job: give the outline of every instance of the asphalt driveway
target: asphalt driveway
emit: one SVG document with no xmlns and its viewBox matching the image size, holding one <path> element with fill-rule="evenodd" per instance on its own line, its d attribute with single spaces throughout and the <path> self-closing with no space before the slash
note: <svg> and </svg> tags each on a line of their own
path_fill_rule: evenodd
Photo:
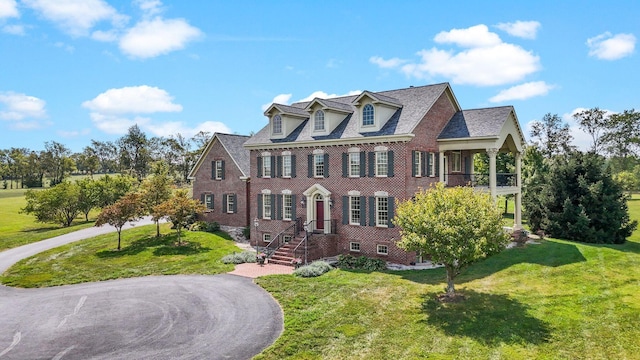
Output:
<svg viewBox="0 0 640 360">
<path fill-rule="evenodd" d="M 157 276 L 99 282 L 39 289 L 19 289 L 0 286 L 0 359 L 247 359 L 257 354 L 276 340 L 283 330 L 283 314 L 277 302 L 265 291 L 256 285 L 248 278 L 227 274 L 212 276 Z M 95 231 L 106 231 L 102 228 L 93 228 L 55 238 L 9 250 L 0 253 L 0 271 L 3 271 L 16 261 L 44 250 L 95 235 Z M 77 233 L 90 230 L 79 239 Z"/>
</svg>

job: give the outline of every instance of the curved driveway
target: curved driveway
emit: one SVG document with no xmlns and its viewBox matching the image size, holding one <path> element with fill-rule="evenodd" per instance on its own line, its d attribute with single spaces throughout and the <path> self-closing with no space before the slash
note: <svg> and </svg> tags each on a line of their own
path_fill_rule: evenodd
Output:
<svg viewBox="0 0 640 360">
<path fill-rule="evenodd" d="M 283 330 L 283 317 L 280 307 L 270 295 L 247 278 L 227 274 L 212 276 L 156 276 L 36 289 L 19 289 L 0 286 L 0 359 L 249 359 L 274 342 Z M 93 228 L 5 251 L 0 253 L 0 268 L 1 272 L 20 259 L 57 246 L 109 231 L 105 228 Z"/>
</svg>

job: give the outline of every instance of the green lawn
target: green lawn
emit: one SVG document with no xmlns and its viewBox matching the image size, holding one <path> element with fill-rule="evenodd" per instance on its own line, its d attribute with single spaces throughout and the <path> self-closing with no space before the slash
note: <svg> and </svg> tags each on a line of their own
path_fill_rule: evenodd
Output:
<svg viewBox="0 0 640 360">
<path fill-rule="evenodd" d="M 0 277 L 2 284 L 19 287 L 40 287 L 152 275 L 189 274 L 218 274 L 233 271 L 233 265 L 223 264 L 220 260 L 222 256 L 240 250 L 226 233 L 183 232 L 183 239 L 188 244 L 176 247 L 177 238 L 174 231 L 170 231 L 168 223 L 161 226 L 163 236 L 155 238 L 155 225 L 141 226 L 122 232 L 122 251 L 116 251 L 117 233 L 107 234 L 70 244 L 44 252 L 20 262 L 13 266 Z"/>
<path fill-rule="evenodd" d="M 335 270 L 318 278 L 306 279 L 289 276 L 274 276 L 257 279 L 258 284 L 268 290 L 280 303 L 285 313 L 285 331 L 275 344 L 260 355 L 258 359 L 417 359 L 640 359 L 640 241 L 640 231 L 636 231 L 625 245 L 591 245 L 558 240 L 548 240 L 539 245 L 511 249 L 467 269 L 457 280 L 457 287 L 467 298 L 463 303 L 441 304 L 433 298 L 445 289 L 445 274 L 443 270 L 370 273 Z M 629 201 L 632 218 L 640 220 L 640 198 Z"/>
<path fill-rule="evenodd" d="M 37 223 L 33 215 L 21 214 L 19 210 L 27 204 L 24 195 L 25 189 L 1 189 L 0 194 L 0 251 L 64 234 L 81 229 L 93 226 L 93 220 L 88 223 L 84 221 L 84 216 L 78 217 L 71 227 L 64 228 L 56 224 Z M 95 212 L 90 214 L 90 221 L 98 214 Z"/>
</svg>

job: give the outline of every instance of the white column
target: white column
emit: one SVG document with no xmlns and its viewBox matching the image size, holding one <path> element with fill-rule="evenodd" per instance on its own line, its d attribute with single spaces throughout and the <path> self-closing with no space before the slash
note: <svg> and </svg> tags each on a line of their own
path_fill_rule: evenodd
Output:
<svg viewBox="0 0 640 360">
<path fill-rule="evenodd" d="M 444 152 L 440 151 L 442 152 L 439 152 L 439 181 L 443 183 L 444 183 L 445 177 L 445 173 L 446 169 L 444 169 Z"/>
<path fill-rule="evenodd" d="M 522 155 L 520 152 L 516 152 L 515 155 L 516 180 L 516 185 L 518 189 L 515 195 L 514 220 L 514 229 L 522 229 L 521 208 L 522 189 L 521 176 L 521 159 Z"/>
<path fill-rule="evenodd" d="M 499 149 L 494 148 L 490 148 L 486 150 L 489 156 L 489 186 L 491 195 L 495 200 L 497 196 L 497 184 L 496 161 L 496 157 Z"/>
<path fill-rule="evenodd" d="M 474 186 L 475 182 L 475 162 L 474 164 L 475 153 L 471 152 L 470 155 L 470 159 L 471 163 L 469 169 L 470 167 L 470 176 L 471 186 Z"/>
</svg>

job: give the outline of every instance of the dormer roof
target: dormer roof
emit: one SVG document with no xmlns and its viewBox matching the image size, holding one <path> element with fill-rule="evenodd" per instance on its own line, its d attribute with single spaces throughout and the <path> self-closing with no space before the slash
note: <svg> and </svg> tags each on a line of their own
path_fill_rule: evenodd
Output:
<svg viewBox="0 0 640 360">
<path fill-rule="evenodd" d="M 274 109 L 283 115 L 287 115 L 297 117 L 308 118 L 309 114 L 304 108 L 286 105 L 273 103 L 264 113 L 265 116 L 269 116 Z"/>
<path fill-rule="evenodd" d="M 385 95 L 381 93 L 375 93 L 365 90 L 358 96 L 354 99 L 353 104 L 357 105 L 363 97 L 369 97 L 375 103 L 381 103 L 395 107 L 399 108 L 403 105 L 401 101 L 393 97 Z"/>
<path fill-rule="evenodd" d="M 328 109 L 348 114 L 353 112 L 353 107 L 348 104 L 328 99 L 314 98 L 305 108 L 305 110 L 310 111 L 315 104 L 319 104 L 324 109 Z"/>
</svg>

